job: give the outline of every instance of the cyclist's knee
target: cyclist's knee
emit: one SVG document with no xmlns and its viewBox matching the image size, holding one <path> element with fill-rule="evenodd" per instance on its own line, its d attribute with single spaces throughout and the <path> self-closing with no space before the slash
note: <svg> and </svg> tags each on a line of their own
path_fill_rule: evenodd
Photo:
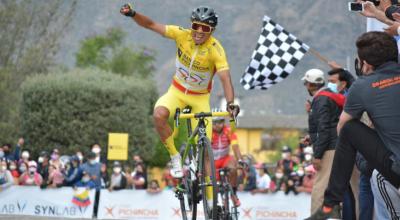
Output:
<svg viewBox="0 0 400 220">
<path fill-rule="evenodd" d="M 169 110 L 167 108 L 160 106 L 156 108 L 155 109 L 153 113 L 153 118 L 155 123 L 164 123 L 168 120 L 169 114 Z"/>
</svg>

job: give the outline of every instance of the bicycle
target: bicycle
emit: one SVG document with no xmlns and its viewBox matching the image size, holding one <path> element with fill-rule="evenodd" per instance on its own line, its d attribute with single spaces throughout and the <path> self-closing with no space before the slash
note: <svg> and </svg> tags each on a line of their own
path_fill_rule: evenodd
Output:
<svg viewBox="0 0 400 220">
<path fill-rule="evenodd" d="M 176 195 L 180 201 L 180 206 L 183 220 L 187 220 L 191 216 L 192 220 L 195 220 L 197 216 L 197 204 L 202 200 L 204 211 L 204 217 L 206 220 L 211 219 L 217 219 L 217 211 L 212 211 L 212 208 L 217 209 L 217 186 L 215 168 L 213 157 L 213 153 L 210 140 L 206 135 L 206 117 L 228 117 L 231 113 L 225 112 L 190 113 L 190 108 L 185 107 L 181 113 L 179 107 L 176 111 L 174 118 L 174 135 L 178 134 L 179 119 L 187 119 L 188 138 L 184 147 L 182 158 L 182 165 L 187 168 L 181 182 L 181 184 L 176 187 Z M 212 202 L 211 206 L 207 203 L 206 193 L 207 187 L 212 187 Z M 206 182 L 207 168 L 205 163 L 208 156 L 210 182 Z M 192 132 L 190 120 L 192 119 L 197 119 L 198 121 L 197 125 Z"/>
<path fill-rule="evenodd" d="M 219 182 L 217 183 L 219 191 L 219 197 L 222 204 L 219 204 L 220 210 L 219 208 L 218 219 L 223 220 L 237 220 L 239 217 L 239 213 L 237 207 L 233 204 L 231 207 L 231 200 L 230 198 L 235 195 L 232 187 L 229 181 L 228 176 L 229 172 L 233 169 L 228 167 L 224 167 L 218 170 L 220 178 Z M 237 169 L 243 169 L 243 165 L 240 164 L 241 167 L 235 169 L 235 173 Z"/>
</svg>

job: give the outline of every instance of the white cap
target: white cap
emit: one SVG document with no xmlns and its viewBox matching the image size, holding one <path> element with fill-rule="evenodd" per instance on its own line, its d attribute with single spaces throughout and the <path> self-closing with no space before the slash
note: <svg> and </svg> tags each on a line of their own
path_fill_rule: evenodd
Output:
<svg viewBox="0 0 400 220">
<path fill-rule="evenodd" d="M 318 69 L 311 69 L 307 71 L 304 76 L 301 80 L 306 81 L 310 83 L 313 83 L 320 84 L 324 83 L 324 74 L 322 70 Z"/>
</svg>

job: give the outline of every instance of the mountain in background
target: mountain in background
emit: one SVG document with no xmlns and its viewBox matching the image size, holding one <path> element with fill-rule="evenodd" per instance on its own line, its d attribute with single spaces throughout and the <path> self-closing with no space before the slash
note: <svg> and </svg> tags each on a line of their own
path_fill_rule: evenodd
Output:
<svg viewBox="0 0 400 220">
<path fill-rule="evenodd" d="M 300 62 L 292 74 L 285 80 L 266 91 L 245 91 L 239 81 L 250 59 L 260 33 L 263 16 L 267 15 L 301 40 L 330 60 L 334 60 L 344 66 L 353 67 L 353 61 L 356 55 L 355 42 L 358 36 L 365 31 L 365 21 L 361 15 L 347 11 L 347 1 L 319 0 L 229 0 L 215 1 L 207 0 L 203 1 L 185 0 L 140 0 L 134 2 L 135 9 L 158 22 L 166 24 L 174 24 L 186 27 L 190 25 L 190 15 L 193 8 L 202 5 L 207 5 L 213 7 L 219 16 L 219 22 L 215 35 L 220 41 L 224 47 L 231 67 L 231 72 L 236 94 L 240 99 L 242 108 L 247 115 L 263 115 L 267 116 L 282 115 L 305 115 L 304 106 L 305 100 L 309 97 L 300 79 L 305 71 L 312 68 L 320 68 L 327 72 L 329 67 L 308 52 Z M 174 72 L 175 58 L 175 45 L 173 41 L 163 38 L 152 32 L 139 27 L 131 20 L 119 14 L 120 7 L 128 1 L 88 0 L 79 0 L 76 15 L 63 40 L 62 49 L 59 55 L 59 61 L 66 66 L 73 67 L 75 63 L 75 54 L 79 47 L 79 42 L 86 37 L 104 33 L 108 28 L 119 27 L 128 32 L 127 43 L 135 47 L 145 46 L 157 51 L 156 71 L 153 75 L 161 94 L 167 90 Z M 214 107 L 219 105 L 218 97 L 222 97 L 223 93 L 219 80 L 215 80 L 212 103 Z"/>
</svg>

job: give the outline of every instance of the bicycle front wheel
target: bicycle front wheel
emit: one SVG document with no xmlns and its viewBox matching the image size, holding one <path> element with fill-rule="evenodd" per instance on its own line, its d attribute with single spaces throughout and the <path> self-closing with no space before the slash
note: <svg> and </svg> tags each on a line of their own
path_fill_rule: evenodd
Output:
<svg viewBox="0 0 400 220">
<path fill-rule="evenodd" d="M 217 190 L 216 173 L 215 169 L 213 153 L 211 147 L 210 140 L 206 137 L 204 137 L 199 140 L 199 158 L 198 156 L 200 162 L 199 166 L 200 176 L 201 176 L 200 180 L 202 199 L 204 210 L 204 215 L 206 220 L 213 219 L 217 219 Z M 212 191 L 211 194 L 212 198 L 207 198 L 207 191 Z M 208 175 L 209 181 L 207 178 Z"/>
<path fill-rule="evenodd" d="M 198 188 L 198 180 L 195 176 L 195 169 L 194 171 L 191 165 L 194 159 L 191 149 L 188 153 L 188 163 L 186 164 L 184 163 L 187 169 L 183 178 L 182 179 L 181 185 L 183 188 L 180 197 L 179 196 L 182 216 L 183 220 L 190 220 L 188 219 L 196 220 L 197 216 L 197 212 L 198 194 L 199 189 Z"/>
</svg>

